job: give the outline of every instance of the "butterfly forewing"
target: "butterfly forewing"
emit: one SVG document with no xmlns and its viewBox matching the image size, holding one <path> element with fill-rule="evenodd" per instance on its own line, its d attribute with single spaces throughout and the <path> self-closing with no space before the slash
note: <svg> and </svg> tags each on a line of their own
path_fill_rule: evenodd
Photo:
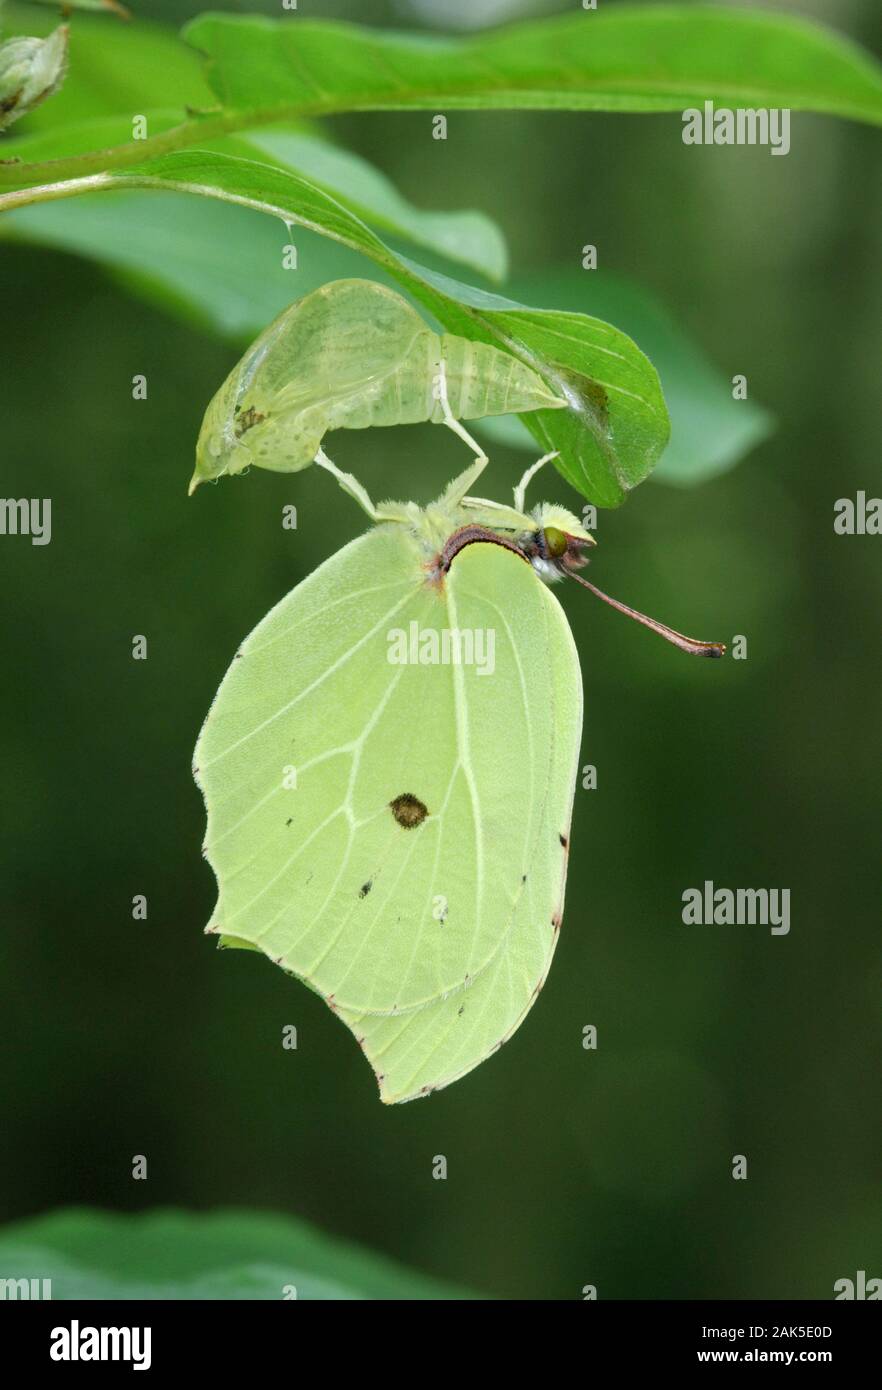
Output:
<svg viewBox="0 0 882 1390">
<path fill-rule="evenodd" d="M 392 1103 L 416 1098 L 453 1082 L 480 1063 L 510 1037 L 530 1009 L 547 974 L 561 922 L 573 796 L 578 760 L 582 713 L 580 668 L 568 624 L 554 596 L 538 582 L 527 601 L 513 606 L 530 708 L 540 698 L 548 708 L 549 720 L 535 723 L 531 767 L 522 769 L 520 794 L 534 798 L 533 849 L 509 926 L 487 966 L 466 985 L 427 1006 L 391 1017 L 340 1011 L 374 1067 L 383 1100 Z M 463 585 L 480 594 L 495 587 L 495 572 L 509 572 L 494 546 L 472 546 L 454 561 L 450 577 L 470 571 Z"/>
</svg>

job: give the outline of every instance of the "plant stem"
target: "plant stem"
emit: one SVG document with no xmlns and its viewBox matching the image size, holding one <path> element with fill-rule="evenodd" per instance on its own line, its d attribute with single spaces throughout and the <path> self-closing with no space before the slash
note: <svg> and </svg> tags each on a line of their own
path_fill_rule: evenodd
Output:
<svg viewBox="0 0 882 1390">
<path fill-rule="evenodd" d="M 225 112 L 189 120 L 148 138 L 67 158 L 36 162 L 0 161 L 0 186 L 20 190 L 38 185 L 52 185 L 121 168 L 128 168 L 180 149 L 191 148 L 221 135 L 245 128 L 253 128 L 279 119 L 278 109 L 262 112 Z M 288 109 L 287 114 L 290 118 L 294 113 Z"/>
</svg>

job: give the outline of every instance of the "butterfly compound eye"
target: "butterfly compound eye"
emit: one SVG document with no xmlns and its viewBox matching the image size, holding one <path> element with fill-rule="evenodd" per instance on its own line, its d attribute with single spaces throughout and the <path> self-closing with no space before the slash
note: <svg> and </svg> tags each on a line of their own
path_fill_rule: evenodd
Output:
<svg viewBox="0 0 882 1390">
<path fill-rule="evenodd" d="M 545 527 L 543 533 L 544 539 L 548 557 L 555 559 L 562 557 L 566 552 L 568 547 L 567 537 L 564 532 L 555 527 Z"/>
</svg>

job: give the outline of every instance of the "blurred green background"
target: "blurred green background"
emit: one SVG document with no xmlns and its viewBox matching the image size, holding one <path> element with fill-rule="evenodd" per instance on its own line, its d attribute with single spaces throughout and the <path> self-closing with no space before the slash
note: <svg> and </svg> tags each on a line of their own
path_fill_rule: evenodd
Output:
<svg viewBox="0 0 882 1390">
<path fill-rule="evenodd" d="M 878 1149 L 879 983 L 880 539 L 833 535 L 833 502 L 862 488 L 879 495 L 880 195 L 878 132 L 854 124 L 794 114 L 791 152 L 683 147 L 676 116 L 452 114 L 447 142 L 431 141 L 428 114 L 372 114 L 334 120 L 332 132 L 381 167 L 419 207 L 484 209 L 505 229 L 519 291 L 580 265 L 582 244 L 597 244 L 602 268 L 626 274 L 659 296 L 727 377 L 743 372 L 779 428 L 735 470 L 690 491 L 648 481 L 619 512 L 601 512 L 591 577 L 617 596 L 705 639 L 747 635 L 748 660 L 694 663 L 572 588 L 561 594 L 581 654 L 587 695 L 582 761 L 598 768 L 598 789 L 577 792 L 567 907 L 558 955 L 541 999 L 512 1042 L 475 1073 L 425 1102 L 386 1109 L 354 1041 L 316 996 L 249 954 L 218 954 L 201 932 L 213 905 L 213 876 L 200 856 L 204 812 L 189 767 L 199 724 L 238 642 L 285 591 L 363 527 L 361 516 L 317 469 L 291 478 L 262 473 L 185 496 L 201 414 L 239 350 L 157 302 L 150 304 L 84 258 L 3 241 L 2 494 L 53 498 L 52 544 L 7 537 L 0 546 L 4 632 L 0 704 L 4 793 L 0 1213 L 5 1221 L 84 1201 L 118 1210 L 234 1204 L 293 1214 L 444 1280 L 501 1297 L 578 1298 L 590 1282 L 602 1298 L 831 1298 L 837 1277 L 882 1273 Z M 328 451 L 379 495 L 434 496 L 466 457 L 448 433 L 426 427 L 337 436 Z M 791 888 L 790 936 L 755 926 L 683 926 L 681 894 L 709 878 L 719 886 Z M 392 26 L 565 10 L 568 4 L 339 2 L 300 10 Z M 872 47 L 875 0 L 808 0 L 776 8 L 823 19 Z M 297 234 L 304 274 L 289 297 L 327 276 L 374 269 Z M 486 487 L 502 497 L 524 467 L 524 455 L 497 447 Z M 216 234 L 243 218 L 280 250 L 284 229 L 242 209 L 220 208 Z M 155 2 L 150 17 L 181 23 L 202 6 Z M 539 491 L 579 507 L 564 481 L 546 470 Z M 148 1156 L 149 1180 L 132 1181 L 132 1154 Z M 132 635 L 148 636 L 148 661 L 131 660 Z M 282 530 L 282 505 L 297 504 L 299 530 Z M 732 1155 L 748 1156 L 748 1181 L 732 1181 Z M 148 921 L 132 921 L 131 898 L 147 894 Z M 133 374 L 148 376 L 148 400 L 131 400 Z M 298 1026 L 298 1051 L 282 1050 L 283 1025 Z M 582 1050 L 584 1025 L 597 1025 L 598 1051 Z M 448 1181 L 431 1178 L 436 1154 L 448 1157 Z M 275 3 L 213 6 L 278 13 Z M 589 273 L 576 303 L 592 309 Z"/>
</svg>

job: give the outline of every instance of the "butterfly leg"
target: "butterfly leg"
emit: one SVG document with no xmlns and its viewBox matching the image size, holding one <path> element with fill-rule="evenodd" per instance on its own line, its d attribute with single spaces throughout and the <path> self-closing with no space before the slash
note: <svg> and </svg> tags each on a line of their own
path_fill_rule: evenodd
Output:
<svg viewBox="0 0 882 1390">
<path fill-rule="evenodd" d="M 554 451 L 544 455 L 526 470 L 519 483 L 514 490 L 514 506 L 517 511 L 524 512 L 525 508 L 525 495 L 527 486 L 533 477 L 544 464 L 558 457 L 559 451 Z"/>
<path fill-rule="evenodd" d="M 441 407 L 444 424 L 466 443 L 474 452 L 476 466 L 479 462 L 481 466 L 473 476 L 477 477 L 489 461 L 487 454 L 459 421 L 454 417 L 449 404 L 446 379 L 446 365 L 443 356 L 439 360 L 438 372 L 435 383 L 434 390 L 435 395 Z"/>
<path fill-rule="evenodd" d="M 320 447 L 313 461 L 334 476 L 341 488 L 356 501 L 375 523 L 383 519 L 380 513 L 371 500 L 366 490 L 353 475 L 340 471 Z"/>
</svg>

